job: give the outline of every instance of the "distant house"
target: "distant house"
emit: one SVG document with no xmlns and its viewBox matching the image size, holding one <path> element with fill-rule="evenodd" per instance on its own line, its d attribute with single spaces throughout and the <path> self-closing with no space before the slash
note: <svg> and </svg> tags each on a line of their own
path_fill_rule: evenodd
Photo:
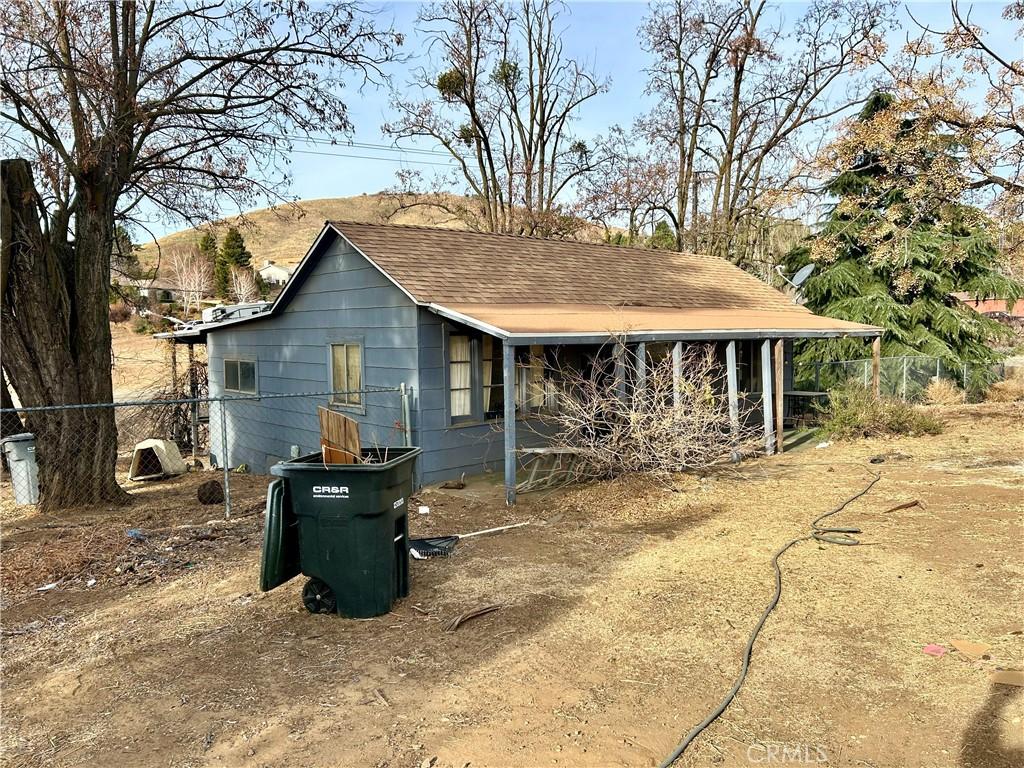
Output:
<svg viewBox="0 0 1024 768">
<path fill-rule="evenodd" d="M 418 469 L 420 482 L 427 483 L 503 466 L 508 500 L 515 501 L 516 450 L 545 441 L 538 432 L 522 426 L 559 401 L 550 395 L 557 387 L 538 360 L 544 358 L 618 375 L 627 354 L 645 363 L 665 359 L 688 343 L 712 344 L 729 371 L 730 388 L 721 394 L 737 406 L 742 392 L 764 426 L 766 447 L 774 449 L 782 414 L 776 394 L 791 388 L 791 342 L 796 339 L 855 336 L 878 339 L 881 328 L 817 316 L 723 259 L 663 251 L 417 227 L 327 222 L 269 311 L 251 317 L 195 326 L 172 334 L 179 342 L 208 344 L 210 395 L 321 392 L 404 385 L 412 393 L 407 426 L 397 400 L 339 394 L 328 405 L 358 419 L 364 443 L 392 433 L 397 422 L 423 450 Z M 284 399 L 265 396 L 246 405 L 243 422 L 226 425 L 234 438 L 229 459 L 259 473 L 290 454 L 293 445 L 308 453 L 320 448 L 316 414 L 299 413 Z M 213 414 L 210 431 L 216 455 L 220 429 Z"/>
<path fill-rule="evenodd" d="M 277 286 L 284 285 L 290 278 L 294 271 L 294 267 L 288 267 L 275 264 L 273 261 L 267 260 L 262 267 L 256 271 L 268 285 Z"/>
<path fill-rule="evenodd" d="M 1005 299 L 992 298 L 982 299 L 974 298 L 970 293 L 960 292 L 952 295 L 966 305 L 978 312 L 1016 328 L 1024 328 L 1024 300 L 1017 300 L 1010 308 L 1010 302 Z"/>
<path fill-rule="evenodd" d="M 119 276 L 111 279 L 117 281 L 120 285 L 136 289 L 140 297 L 148 300 L 153 303 L 171 303 L 182 297 L 182 289 L 170 280 L 162 278 L 125 278 Z"/>
</svg>

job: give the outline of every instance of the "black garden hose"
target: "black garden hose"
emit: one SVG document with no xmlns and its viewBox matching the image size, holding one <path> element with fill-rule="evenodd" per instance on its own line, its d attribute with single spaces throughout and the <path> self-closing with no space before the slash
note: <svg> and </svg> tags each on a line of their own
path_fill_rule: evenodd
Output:
<svg viewBox="0 0 1024 768">
<path fill-rule="evenodd" d="M 721 701 L 702 721 L 689 731 L 670 755 L 660 764 L 660 768 L 668 768 L 679 759 L 695 739 L 728 708 L 744 682 L 748 671 L 755 641 L 771 613 L 780 601 L 782 586 L 782 576 L 779 564 L 780 557 L 792 547 L 799 543 L 813 539 L 821 542 L 846 546 L 850 546 L 860 544 L 852 535 L 862 532 L 858 528 L 846 527 L 824 527 L 820 525 L 822 521 L 842 511 L 851 503 L 868 493 L 880 479 L 881 474 L 872 472 L 873 478 L 864 488 L 835 507 L 817 518 L 811 524 L 811 532 L 791 540 L 774 553 L 771 560 L 775 578 L 775 590 L 773 596 L 750 635 L 744 650 L 741 668 L 738 676 L 729 691 Z"/>
</svg>

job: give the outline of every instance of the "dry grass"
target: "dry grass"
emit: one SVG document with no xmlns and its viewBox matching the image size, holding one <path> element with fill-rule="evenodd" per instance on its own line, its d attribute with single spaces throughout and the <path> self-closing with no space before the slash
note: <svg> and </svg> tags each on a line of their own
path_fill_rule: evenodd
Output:
<svg viewBox="0 0 1024 768">
<path fill-rule="evenodd" d="M 953 382 L 947 379 L 937 378 L 932 378 L 925 391 L 925 401 L 930 404 L 937 405 L 955 405 L 965 403 L 965 392 Z"/>
<path fill-rule="evenodd" d="M 49 535 L 11 547 L 5 546 L 3 554 L 3 568 L 0 580 L 5 603 L 9 603 L 12 598 L 53 582 L 62 582 L 82 576 L 91 568 L 116 561 L 129 547 L 131 540 L 123 530 L 89 526 L 80 528 L 58 529 Z"/>
<path fill-rule="evenodd" d="M 1013 402 L 1024 401 L 1024 379 L 1019 377 L 993 383 L 989 388 L 984 399 L 991 402 Z"/>
<path fill-rule="evenodd" d="M 389 220 L 396 224 L 465 228 L 457 223 L 449 222 L 446 213 L 419 207 L 392 215 L 395 209 L 395 201 L 380 195 L 362 195 L 345 198 L 332 198 L 301 201 L 297 207 L 285 206 L 257 210 L 247 213 L 245 225 L 236 217 L 225 219 L 214 226 L 219 237 L 231 226 L 241 226 L 247 247 L 253 255 L 252 263 L 259 268 L 266 259 L 284 265 L 295 265 L 301 260 L 326 220 L 343 220 L 373 223 L 382 223 Z M 147 267 L 155 266 L 159 260 L 161 274 L 168 272 L 174 253 L 195 247 L 199 234 L 197 230 L 190 229 L 165 236 L 156 243 L 145 243 L 139 254 L 140 262 Z"/>
</svg>

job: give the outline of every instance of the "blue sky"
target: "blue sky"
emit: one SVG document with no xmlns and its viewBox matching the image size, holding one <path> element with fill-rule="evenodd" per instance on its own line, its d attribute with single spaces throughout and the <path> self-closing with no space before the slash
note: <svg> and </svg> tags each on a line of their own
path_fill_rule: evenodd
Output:
<svg viewBox="0 0 1024 768">
<path fill-rule="evenodd" d="M 563 19 L 565 54 L 589 63 L 598 74 L 611 78 L 610 90 L 587 103 L 575 128 L 584 138 L 604 132 L 613 123 L 627 124 L 651 105 L 643 93 L 646 79 L 643 70 L 650 61 L 638 44 L 636 31 L 648 8 L 645 2 L 570 2 Z M 395 171 L 413 157 L 430 162 L 444 162 L 444 156 L 404 156 L 398 153 L 367 148 L 327 147 L 297 143 L 291 158 L 292 197 L 302 199 L 348 196 L 377 192 L 395 184 Z M 355 128 L 351 141 L 372 144 L 390 144 L 390 140 L 382 136 L 380 126 L 389 119 L 389 90 L 368 88 L 361 92 L 351 91 L 346 99 Z M 890 31 L 890 48 L 895 48 L 917 30 L 910 14 L 920 22 L 943 30 L 949 26 L 949 4 L 944 1 L 909 3 L 898 12 L 899 24 Z M 974 2 L 971 19 L 992 34 L 1000 48 L 1016 59 L 1020 54 L 1021 41 L 1013 40 L 1013 26 L 999 17 L 1006 2 Z M 407 34 L 405 53 L 415 54 L 422 50 L 422 40 L 415 35 L 414 24 L 419 2 L 376 4 L 382 23 L 393 19 L 394 26 Z M 406 65 L 391 68 L 394 86 L 404 88 L 409 79 L 409 69 L 425 62 L 414 59 Z M 798 18 L 805 4 L 784 1 L 778 4 L 785 17 Z M 442 169 L 408 161 L 408 166 L 421 170 L 427 177 Z M 407 144 L 403 145 L 433 149 L 429 144 Z M 161 229 L 172 231 L 179 227 L 167 223 Z M 382 159 L 366 159 L 350 155 L 373 156 Z"/>
</svg>

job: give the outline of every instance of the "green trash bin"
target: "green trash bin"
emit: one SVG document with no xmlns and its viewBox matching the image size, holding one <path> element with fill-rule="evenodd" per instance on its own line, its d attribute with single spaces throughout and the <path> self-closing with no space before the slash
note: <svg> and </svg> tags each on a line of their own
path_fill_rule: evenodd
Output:
<svg viewBox="0 0 1024 768">
<path fill-rule="evenodd" d="M 363 464 L 325 465 L 320 452 L 273 465 L 270 473 L 280 478 L 271 482 L 268 491 L 260 589 L 267 592 L 301 573 L 310 578 L 303 591 L 303 603 L 313 613 L 337 613 L 350 618 L 367 618 L 388 613 L 396 600 L 409 594 L 407 501 L 413 490 L 413 469 L 419 447 L 371 448 L 362 450 Z"/>
</svg>

